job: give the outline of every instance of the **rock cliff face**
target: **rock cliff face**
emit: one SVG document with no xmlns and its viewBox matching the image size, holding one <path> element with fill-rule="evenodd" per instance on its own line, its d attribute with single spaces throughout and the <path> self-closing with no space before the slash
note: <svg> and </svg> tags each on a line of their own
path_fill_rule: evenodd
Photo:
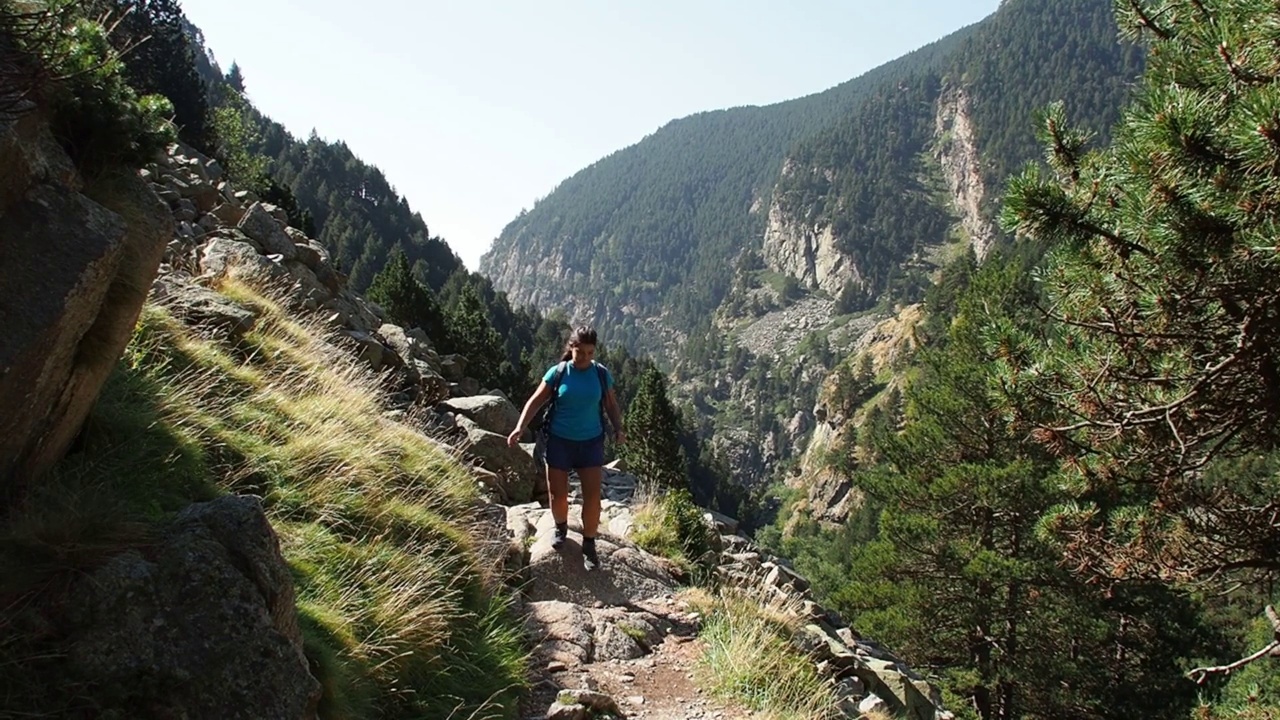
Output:
<svg viewBox="0 0 1280 720">
<path fill-rule="evenodd" d="M 974 127 L 971 119 L 969 94 L 963 87 L 945 88 L 939 99 L 936 117 L 936 129 L 938 144 L 936 156 L 949 189 L 953 207 L 959 213 L 962 225 L 978 260 L 984 259 L 996 237 L 995 227 L 983 216 L 983 205 L 986 192 L 981 173 L 981 159 L 976 143 Z"/>
<path fill-rule="evenodd" d="M 919 304 L 902 308 L 896 316 L 883 321 L 862 336 L 847 360 L 825 379 L 813 412 L 814 430 L 799 464 L 799 472 L 788 479 L 788 485 L 805 490 L 805 495 L 794 509 L 793 518 L 808 517 L 828 526 L 840 526 L 861 506 L 862 497 L 846 475 L 831 466 L 827 456 L 833 453 L 853 453 L 853 431 L 862 420 L 862 408 L 843 407 L 837 400 L 838 379 L 841 372 L 858 365 L 864 357 L 869 358 L 872 372 L 879 377 L 887 375 L 915 349 L 914 327 L 923 317 L 923 309 Z M 898 381 L 895 377 L 883 390 L 887 390 Z"/>
<path fill-rule="evenodd" d="M 981 157 L 970 110 L 970 96 L 963 86 L 945 88 L 939 97 L 935 111 L 935 149 L 933 157 L 946 184 L 950 209 L 957 214 L 967 238 L 979 260 L 985 257 L 996 237 L 996 229 L 983 214 L 986 192 L 981 173 Z M 813 222 L 797 215 L 776 196 L 770 205 L 762 249 L 764 260 L 771 269 L 792 276 L 806 286 L 837 295 L 848 282 L 862 288 L 865 284 L 864 273 L 841 249 L 842 240 L 826 222 Z M 802 168 L 790 159 L 784 163 L 781 173 L 783 178 L 804 172 L 824 174 L 829 184 L 835 180 L 842 168 Z M 931 244 L 942 239 L 930 239 Z"/>
<path fill-rule="evenodd" d="M 4 340 L 0 345 L 0 467 L 0 501 L 49 469 L 70 445 L 129 338 L 174 225 L 164 205 L 135 174 L 122 174 L 98 178 L 88 185 L 56 143 L 36 108 L 30 108 L 15 120 L 0 121 L 0 283 L 0 317 L 4 324 Z"/>
<path fill-rule="evenodd" d="M 513 307 L 535 306 L 545 313 L 558 309 L 563 311 L 571 322 L 595 322 L 597 308 L 592 297 L 573 293 L 574 288 L 589 288 L 588 272 L 570 266 L 560 248 L 547 255 L 532 251 L 530 243 L 518 241 L 509 244 L 501 252 L 496 248 L 483 258 L 483 269 L 495 286 L 506 292 Z"/>
<path fill-rule="evenodd" d="M 828 224 L 812 224 L 789 213 L 776 198 L 769 207 L 768 220 L 763 241 L 762 253 L 766 263 L 770 268 L 796 278 L 804 285 L 836 294 L 850 281 L 859 286 L 863 283 L 862 272 L 839 248 L 839 240 Z M 789 160 L 782 169 L 782 177 L 802 171 Z M 834 176 L 835 169 L 816 170 Z"/>
</svg>

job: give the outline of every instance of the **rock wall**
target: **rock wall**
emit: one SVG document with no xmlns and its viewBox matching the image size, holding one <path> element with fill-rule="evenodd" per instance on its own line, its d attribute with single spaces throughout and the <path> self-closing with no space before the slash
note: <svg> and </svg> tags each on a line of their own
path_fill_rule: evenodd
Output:
<svg viewBox="0 0 1280 720">
<path fill-rule="evenodd" d="M 825 378 L 813 412 L 814 430 L 799 464 L 798 473 L 787 480 L 789 486 L 802 489 L 805 494 L 793 510 L 792 523 L 805 516 L 829 527 L 841 527 L 852 513 L 862 506 L 862 495 L 844 473 L 832 467 L 830 455 L 855 453 L 851 443 L 856 427 L 861 423 L 862 413 L 838 407 L 834 400 L 837 373 L 842 371 L 838 368 Z M 916 348 L 914 328 L 923 318 L 923 309 L 919 304 L 901 308 L 896 316 L 882 321 L 860 337 L 850 355 L 842 365 L 847 368 L 855 368 L 864 356 L 870 358 L 872 371 L 879 377 L 891 376 L 887 388 L 900 382 L 893 372 Z"/>
<path fill-rule="evenodd" d="M 0 284 L 0 322 L 5 333 L 0 352 L 0 504 L 16 496 L 22 487 L 48 470 L 68 449 L 129 338 L 173 227 L 173 220 L 155 194 L 133 173 L 117 173 L 86 183 L 53 139 L 46 122 L 35 107 L 13 120 L 0 122 Z"/>
<path fill-rule="evenodd" d="M 231 496 L 191 506 L 160 532 L 156 542 L 118 554 L 75 582 L 60 602 L 31 608 L 25 620 L 50 613 L 39 621 L 56 624 L 66 649 L 65 678 L 70 685 L 94 688 L 93 702 L 107 716 L 163 718 L 291 719 L 314 718 L 322 687 L 310 673 L 297 620 L 292 577 L 279 549 L 279 543 L 256 498 Z"/>
<path fill-rule="evenodd" d="M 861 271 L 839 248 L 839 242 L 830 226 L 824 223 L 813 224 L 793 214 L 775 197 L 770 206 L 763 240 L 762 255 L 769 268 L 796 278 L 808 287 L 821 289 L 834 295 L 839 293 L 848 281 L 860 286 L 864 283 Z M 781 171 L 784 178 L 802 170 L 788 160 Z M 835 170 L 822 171 L 833 175 Z"/>
<path fill-rule="evenodd" d="M 496 288 L 506 293 L 513 307 L 532 306 L 546 312 L 556 309 L 563 311 L 571 323 L 598 323 L 596 298 L 573 293 L 573 288 L 583 289 L 590 286 L 590 278 L 582 270 L 571 267 L 566 260 L 562 249 L 557 247 L 545 254 L 530 248 L 530 243 L 522 237 L 509 244 L 506 250 L 501 253 L 495 248 L 481 258 L 480 272 L 490 278 Z"/>
<path fill-rule="evenodd" d="M 950 192 L 953 206 L 960 216 L 962 225 L 978 260 L 984 259 L 996 237 L 995 227 L 982 215 L 986 190 L 981 171 L 981 159 L 976 142 L 975 129 L 971 119 L 969 94 L 964 87 L 950 87 L 944 89 L 938 100 L 935 124 L 939 142 L 936 156 Z"/>
</svg>

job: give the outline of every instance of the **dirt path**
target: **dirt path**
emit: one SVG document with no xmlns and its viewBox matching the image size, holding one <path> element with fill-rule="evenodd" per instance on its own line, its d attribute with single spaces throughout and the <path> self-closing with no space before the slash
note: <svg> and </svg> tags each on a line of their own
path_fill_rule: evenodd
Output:
<svg viewBox="0 0 1280 720">
<path fill-rule="evenodd" d="M 603 693 L 613 698 L 629 720 L 736 720 L 763 716 L 711 697 L 695 685 L 693 675 L 702 651 L 702 644 L 690 626 L 680 626 L 652 649 L 652 654 L 632 660 L 611 660 L 561 669 L 556 665 L 554 671 L 540 668 L 536 687 L 527 698 L 521 713 L 522 720 L 545 720 L 547 710 L 561 689 L 583 688 Z"/>
</svg>

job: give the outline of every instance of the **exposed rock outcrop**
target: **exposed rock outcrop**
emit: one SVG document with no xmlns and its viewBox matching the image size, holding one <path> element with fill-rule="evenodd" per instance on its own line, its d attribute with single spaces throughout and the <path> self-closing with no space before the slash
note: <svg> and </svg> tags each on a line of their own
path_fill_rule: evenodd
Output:
<svg viewBox="0 0 1280 720">
<path fill-rule="evenodd" d="M 792 524 L 806 517 L 831 527 L 842 526 L 852 512 L 861 507 L 862 497 L 845 473 L 832 467 L 829 458 L 833 453 L 852 454 L 853 430 L 861 423 L 863 414 L 860 407 L 845 407 L 838 401 L 840 376 L 858 365 L 864 357 L 869 359 L 872 372 L 878 376 L 886 375 L 916 349 L 915 327 L 923 318 L 923 308 L 919 305 L 911 305 L 901 309 L 896 316 L 881 321 L 859 338 L 849 358 L 825 378 L 813 411 L 814 427 L 798 467 L 798 473 L 788 478 L 788 485 L 802 489 L 805 494 L 793 509 Z"/>
<path fill-rule="evenodd" d="M 155 194 L 134 174 L 115 174 L 86 183 L 51 137 L 43 119 L 34 111 L 13 122 L 0 122 L 0 269 L 0 318 L 4 319 L 5 336 L 0 345 L 0 467 L 0 498 L 47 471 L 68 449 L 130 337 L 165 246 L 172 233 L 173 219 Z"/>
<path fill-rule="evenodd" d="M 821 289 L 837 295 L 848 281 L 860 287 L 865 283 L 860 270 L 842 250 L 831 226 L 824 223 L 812 224 L 788 211 L 776 197 L 770 205 L 762 249 L 762 254 L 767 265 L 774 270 L 794 277 L 809 287 Z M 782 177 L 805 171 L 788 159 L 782 170 Z"/>
<path fill-rule="evenodd" d="M 591 572 L 584 571 L 576 532 L 571 532 L 565 547 L 558 551 L 550 547 L 552 524 L 549 511 L 533 505 L 508 507 L 507 522 L 515 554 L 526 548 L 517 577 L 524 578 L 525 609 L 530 636 L 535 643 L 535 664 L 569 683 L 585 683 L 584 689 L 568 687 L 558 693 L 545 717 L 577 717 L 575 708 L 584 705 L 573 693 L 596 690 L 592 667 L 607 667 L 610 675 L 644 661 L 673 637 L 677 642 L 693 640 L 702 619 L 681 602 L 672 600 L 678 584 L 670 571 L 675 566 L 634 546 L 627 538 L 631 523 L 628 503 L 605 503 L 599 547 L 604 569 Z M 792 621 L 799 629 L 792 643 L 813 661 L 819 673 L 837 689 L 846 718 L 861 717 L 861 707 L 876 705 L 896 716 L 917 720 L 947 720 L 953 716 L 943 708 L 939 690 L 878 643 L 859 636 L 836 614 L 812 601 L 807 580 L 793 571 L 783 560 L 769 555 L 739 534 L 720 534 L 718 543 L 723 547 L 716 570 L 720 583 L 739 587 L 762 600 L 778 599 L 777 608 L 800 608 Z M 703 520 L 720 533 L 733 532 L 737 524 L 730 518 L 708 513 Z M 571 521 L 577 516 L 577 505 L 570 512 Z"/>
<path fill-rule="evenodd" d="M 974 126 L 971 117 L 969 94 L 964 87 L 949 87 L 944 89 L 938 100 L 935 123 L 938 140 L 936 155 L 951 196 L 953 207 L 959 214 L 970 244 L 978 260 L 984 259 L 996 237 L 995 229 L 983 215 L 983 205 L 986 190 L 981 171 L 981 157 L 978 150 Z"/>
<path fill-rule="evenodd" d="M 296 617 L 292 579 L 276 538 L 256 498 L 233 496 L 189 507 L 161 532 L 154 542 L 116 555 L 72 584 L 63 601 L 30 608 L 23 621 L 34 625 L 55 624 L 65 652 L 63 675 L 69 687 L 93 687 L 92 700 L 104 716 L 263 719 L 313 718 L 322 688 L 309 672 Z"/>
<path fill-rule="evenodd" d="M 559 308 L 575 322 L 597 322 L 595 300 L 588 295 L 575 294 L 565 289 L 589 287 L 588 269 L 572 267 L 564 256 L 563 249 L 557 248 L 545 254 L 533 248 L 532 238 L 521 237 L 500 250 L 496 247 L 482 258 L 481 267 L 496 287 L 506 292 L 513 307 L 528 305 L 542 309 Z"/>
</svg>

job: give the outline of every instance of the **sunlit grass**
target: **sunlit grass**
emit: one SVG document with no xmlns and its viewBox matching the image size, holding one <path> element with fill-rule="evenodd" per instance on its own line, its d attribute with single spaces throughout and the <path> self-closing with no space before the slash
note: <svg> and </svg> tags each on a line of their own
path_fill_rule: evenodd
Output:
<svg viewBox="0 0 1280 720">
<path fill-rule="evenodd" d="M 526 671 L 522 641 L 493 569 L 501 563 L 467 525 L 479 496 L 474 480 L 452 453 L 408 426 L 386 418 L 377 376 L 332 344 L 320 322 L 293 318 L 278 301 L 231 280 L 219 290 L 258 315 L 257 325 L 234 346 L 186 327 L 160 308 L 146 307 L 133 338 L 88 425 L 83 451 L 65 461 L 45 488 L 0 533 L 0 599 L 30 599 L 49 591 L 59 573 L 81 570 L 145 539 L 155 522 L 190 503 L 230 491 L 260 495 L 294 575 L 307 656 L 323 687 L 322 718 L 510 717 Z M 22 664 L 22 654 L 41 651 L 29 642 L 0 644 L 0 670 Z M 10 708 L 25 681 L 33 688 L 45 686 L 19 674 L 0 686 Z M 60 709 L 30 698 L 31 713 L 55 713 Z M 25 674 L 55 671 L 55 659 Z M 0 603 L 0 628 L 8 620 Z"/>
<path fill-rule="evenodd" d="M 714 594 L 700 591 L 686 595 L 686 599 L 706 617 L 700 636 L 706 646 L 695 676 L 700 685 L 715 695 L 741 704 L 773 720 L 818 720 L 841 717 L 835 692 L 831 683 L 820 677 L 812 661 L 790 643 L 799 626 L 800 608 L 798 600 L 787 601 L 761 590 L 753 592 L 736 589 L 726 589 Z"/>
<path fill-rule="evenodd" d="M 632 502 L 633 527 L 630 534 L 631 541 L 648 552 L 671 559 L 688 575 L 696 580 L 708 576 L 716 561 L 716 555 L 713 549 L 714 531 L 703 517 L 703 510 L 696 506 L 687 490 L 676 490 L 657 493 L 643 486 Z"/>
</svg>

